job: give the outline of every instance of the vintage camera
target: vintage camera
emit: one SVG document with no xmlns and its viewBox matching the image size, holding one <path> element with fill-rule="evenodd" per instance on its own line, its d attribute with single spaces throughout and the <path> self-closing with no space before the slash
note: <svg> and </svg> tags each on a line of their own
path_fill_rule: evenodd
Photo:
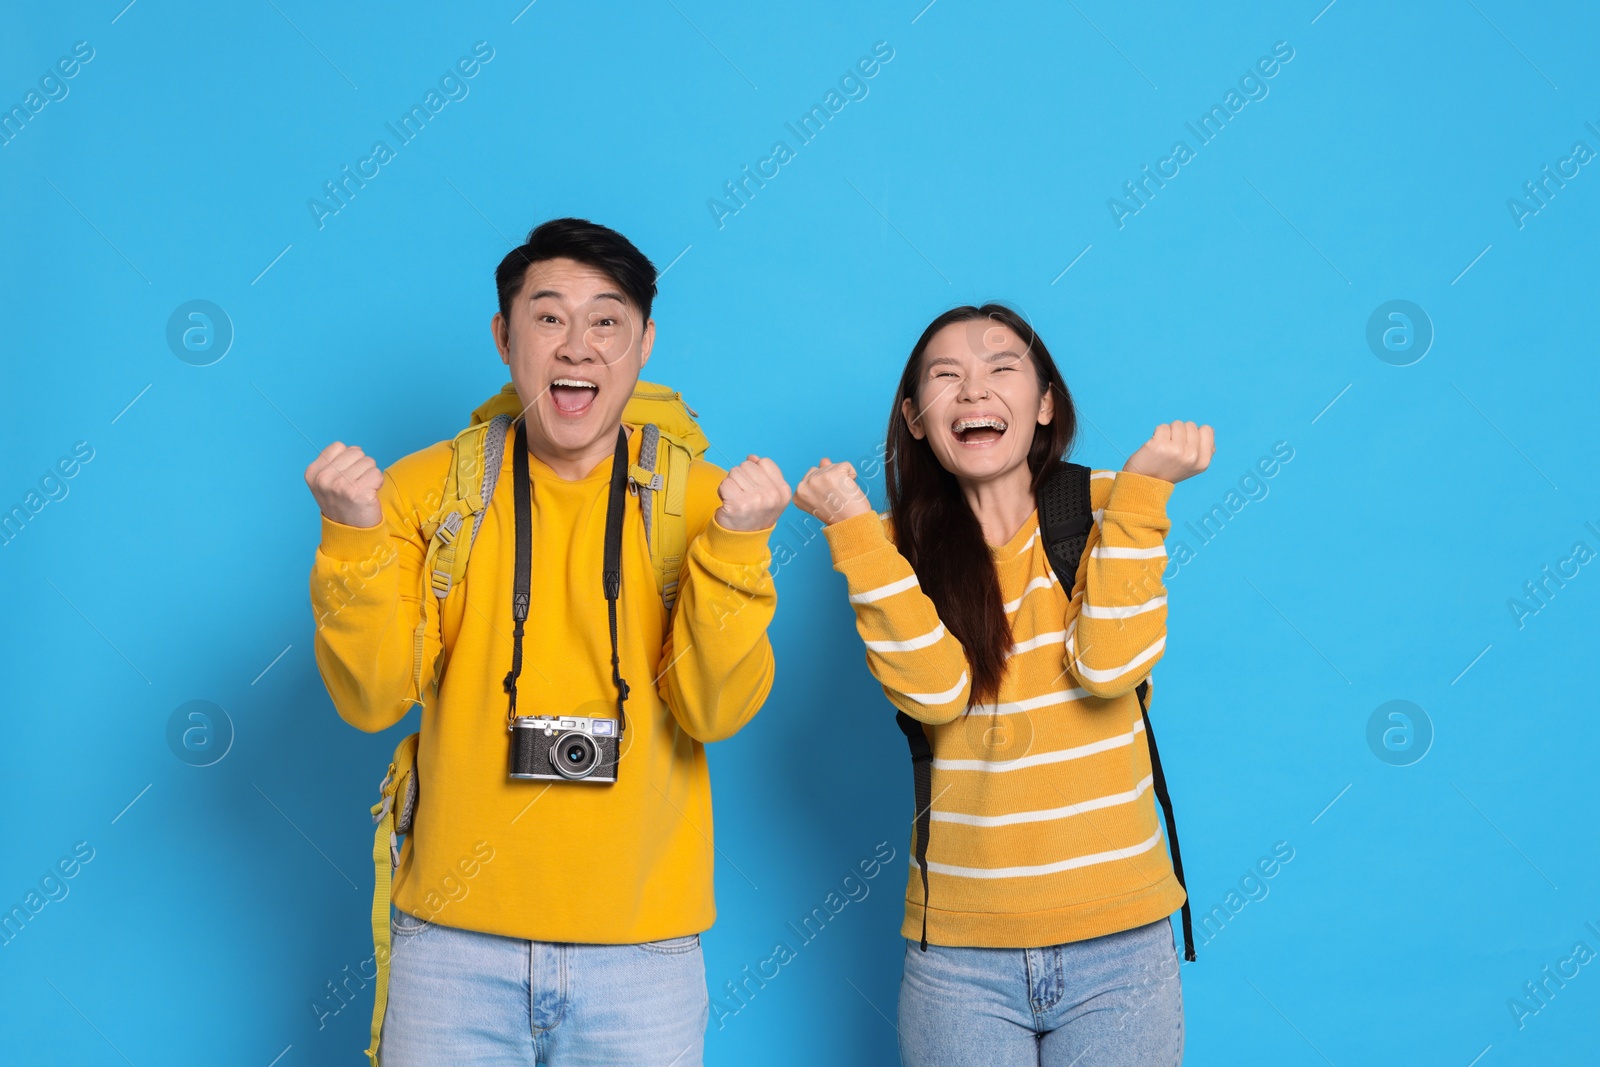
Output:
<svg viewBox="0 0 1600 1067">
<path fill-rule="evenodd" d="M 610 718 L 591 718 L 576 716 L 517 716 L 510 724 L 511 742 L 509 775 L 512 779 L 615 783 L 618 755 L 618 720 Z"/>
</svg>

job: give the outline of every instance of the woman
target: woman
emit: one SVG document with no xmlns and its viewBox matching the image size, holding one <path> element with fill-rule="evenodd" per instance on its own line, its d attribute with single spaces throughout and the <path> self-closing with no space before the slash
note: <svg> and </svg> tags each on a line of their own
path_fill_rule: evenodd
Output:
<svg viewBox="0 0 1600 1067">
<path fill-rule="evenodd" d="M 1135 690 L 1161 656 L 1165 639 L 1165 505 L 1174 483 L 1206 469 L 1214 450 L 1213 429 L 1190 422 L 1163 424 L 1118 472 L 1095 470 L 1090 484 L 1095 520 L 1071 589 L 1055 579 L 1038 532 L 1036 491 L 1060 466 L 1074 439 L 1075 415 L 1066 385 L 1042 342 L 1017 312 L 991 304 L 953 308 L 931 322 L 914 347 L 902 376 L 887 438 L 889 515 L 875 515 L 849 465 L 824 459 L 801 480 L 794 502 L 823 522 L 835 568 L 845 575 L 870 668 L 895 707 L 922 723 L 933 751 L 925 904 L 922 871 L 911 866 L 903 933 L 907 937 L 898 1026 L 905 1067 L 1178 1064 L 1184 1047 L 1181 993 L 1169 916 L 1185 899 L 1167 855 L 1151 794 L 1151 764 Z"/>
</svg>

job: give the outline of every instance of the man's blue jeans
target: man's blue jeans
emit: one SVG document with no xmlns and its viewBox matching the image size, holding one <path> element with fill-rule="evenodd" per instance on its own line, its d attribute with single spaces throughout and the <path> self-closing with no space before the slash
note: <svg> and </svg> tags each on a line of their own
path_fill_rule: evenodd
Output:
<svg viewBox="0 0 1600 1067">
<path fill-rule="evenodd" d="M 1184 1034 L 1179 966 L 1170 922 L 1164 919 L 1148 925 L 1084 941 L 1034 949 L 950 948 L 930 944 L 927 953 L 908 940 L 898 1010 L 901 1056 L 904 1067 L 1113 1067 L 1164 1067 L 1181 1064 Z"/>
<path fill-rule="evenodd" d="M 392 908 L 392 949 L 389 1000 L 379 1048 L 383 1067 L 436 1067 L 446 1064 L 571 1067 L 701 1067 L 709 1003 L 698 934 L 643 944 L 607 945 L 540 942 L 492 935 L 431 923 Z"/>
</svg>

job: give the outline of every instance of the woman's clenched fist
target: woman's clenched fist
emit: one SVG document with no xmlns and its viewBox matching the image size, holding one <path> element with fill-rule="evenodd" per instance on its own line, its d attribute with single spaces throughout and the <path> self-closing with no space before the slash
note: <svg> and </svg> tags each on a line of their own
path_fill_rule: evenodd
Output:
<svg viewBox="0 0 1600 1067">
<path fill-rule="evenodd" d="M 834 464 L 824 456 L 818 466 L 811 468 L 803 478 L 795 494 L 795 505 L 828 526 L 872 509 L 869 500 L 856 482 L 856 472 L 852 464 L 846 462 Z"/>
<path fill-rule="evenodd" d="M 1176 421 L 1156 427 L 1151 438 L 1127 460 L 1122 470 L 1138 473 L 1176 483 L 1206 470 L 1215 452 L 1213 428 L 1209 425 L 1198 425 L 1191 421 Z"/>
<path fill-rule="evenodd" d="M 306 470 L 305 479 L 323 515 L 330 520 L 347 526 L 369 528 L 378 526 L 383 518 L 378 492 L 384 482 L 384 474 L 375 461 L 358 447 L 344 445 L 337 441 L 327 447 Z"/>
</svg>

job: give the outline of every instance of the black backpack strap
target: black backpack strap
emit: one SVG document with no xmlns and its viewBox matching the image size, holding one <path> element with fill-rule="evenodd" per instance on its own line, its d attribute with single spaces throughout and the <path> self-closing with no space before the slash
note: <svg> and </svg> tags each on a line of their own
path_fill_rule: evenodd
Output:
<svg viewBox="0 0 1600 1067">
<path fill-rule="evenodd" d="M 1090 467 L 1064 462 L 1061 468 L 1040 488 L 1038 505 L 1040 530 L 1050 565 L 1070 597 L 1077 570 L 1093 521 Z M 1162 807 L 1175 877 L 1186 893 L 1181 915 L 1186 961 L 1195 962 L 1191 909 L 1184 876 L 1173 808 L 1147 708 L 1150 685 L 1147 677 L 1136 689 L 1151 761 L 1154 792 Z"/>
<path fill-rule="evenodd" d="M 1038 504 L 1040 534 L 1051 566 L 1070 598 L 1077 568 L 1093 523 L 1090 468 L 1081 464 L 1064 463 L 1040 489 Z"/>
<path fill-rule="evenodd" d="M 1181 909 L 1181 922 L 1184 939 L 1184 954 L 1187 961 L 1196 961 L 1192 923 L 1191 908 L 1184 875 L 1174 813 L 1154 734 L 1147 711 L 1147 701 L 1150 684 L 1147 678 L 1140 682 L 1136 690 L 1151 760 L 1154 791 L 1163 810 L 1175 877 L 1185 892 L 1185 900 Z"/>
<path fill-rule="evenodd" d="M 929 881 L 926 855 L 931 825 L 931 764 L 933 758 L 931 744 L 921 723 L 903 712 L 896 711 L 896 723 L 906 736 L 911 756 L 916 809 L 914 855 L 920 869 L 924 893 L 923 924 L 920 945 L 922 951 L 927 952 L 927 911 L 929 896 Z"/>
</svg>

